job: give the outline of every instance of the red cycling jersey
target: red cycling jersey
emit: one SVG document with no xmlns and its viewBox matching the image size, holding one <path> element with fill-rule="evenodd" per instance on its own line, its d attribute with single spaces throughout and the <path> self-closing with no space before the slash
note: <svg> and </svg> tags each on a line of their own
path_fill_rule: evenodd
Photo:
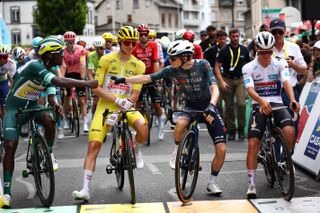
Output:
<svg viewBox="0 0 320 213">
<path fill-rule="evenodd" d="M 132 53 L 135 57 L 142 61 L 143 61 L 146 66 L 146 69 L 145 74 L 149 74 L 154 73 L 154 68 L 153 63 L 157 61 L 159 61 L 158 49 L 157 44 L 155 41 L 148 41 L 146 45 L 146 48 L 142 48 L 140 42 L 138 42 L 134 49 Z"/>
<path fill-rule="evenodd" d="M 64 50 L 64 54 L 62 66 L 63 67 L 66 69 L 66 73 L 80 73 L 80 66 L 86 64 L 85 50 L 82 46 L 78 45 L 75 45 L 74 50 L 71 54 L 67 49 L 66 47 Z"/>
<path fill-rule="evenodd" d="M 194 43 L 193 46 L 194 44 L 194 50 L 193 59 L 203 59 L 203 55 L 201 46 L 199 45 Z"/>
</svg>

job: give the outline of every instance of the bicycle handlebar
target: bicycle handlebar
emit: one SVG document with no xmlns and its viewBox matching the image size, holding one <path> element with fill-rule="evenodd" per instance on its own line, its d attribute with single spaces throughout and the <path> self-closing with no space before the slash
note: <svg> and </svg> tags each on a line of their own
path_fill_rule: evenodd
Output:
<svg viewBox="0 0 320 213">
<path fill-rule="evenodd" d="M 197 110 L 187 110 L 183 109 L 185 110 L 175 110 L 171 111 L 171 109 L 168 113 L 168 116 L 165 122 L 165 125 L 169 120 L 171 124 L 173 125 L 177 124 L 173 121 L 173 114 L 176 112 L 182 112 L 191 113 L 202 114 L 206 113 L 202 110 L 203 111 Z"/>
<path fill-rule="evenodd" d="M 110 110 L 106 108 L 104 112 L 102 113 L 103 117 L 102 122 L 102 126 L 104 126 L 105 122 L 107 119 L 108 114 L 113 114 L 111 113 L 120 114 L 124 114 L 130 112 L 140 112 L 142 111 L 138 109 L 122 110 L 120 109 L 112 111 L 108 111 Z"/>
</svg>

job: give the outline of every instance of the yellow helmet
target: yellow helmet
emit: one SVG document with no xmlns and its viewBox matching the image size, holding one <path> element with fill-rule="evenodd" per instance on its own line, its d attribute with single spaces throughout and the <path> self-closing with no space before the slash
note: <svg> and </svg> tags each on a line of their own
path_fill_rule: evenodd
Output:
<svg viewBox="0 0 320 213">
<path fill-rule="evenodd" d="M 111 41 L 112 41 L 114 37 L 112 33 L 107 32 L 103 34 L 102 37 L 103 38 L 106 40 Z"/>
<path fill-rule="evenodd" d="M 157 34 L 155 30 L 150 30 L 148 36 L 148 37 L 153 39 L 156 38 Z"/>
<path fill-rule="evenodd" d="M 119 30 L 117 35 L 118 39 L 123 40 L 136 40 L 136 42 L 139 38 L 139 33 L 136 28 L 135 28 L 131 26 L 124 26 L 123 28 L 122 26 L 120 30 Z"/>
<path fill-rule="evenodd" d="M 39 43 L 39 55 L 42 55 L 47 52 L 52 52 L 62 50 L 64 44 L 61 40 L 54 37 L 48 37 L 44 39 Z"/>
<path fill-rule="evenodd" d="M 113 44 L 118 44 L 118 39 L 115 35 L 113 39 Z"/>
</svg>

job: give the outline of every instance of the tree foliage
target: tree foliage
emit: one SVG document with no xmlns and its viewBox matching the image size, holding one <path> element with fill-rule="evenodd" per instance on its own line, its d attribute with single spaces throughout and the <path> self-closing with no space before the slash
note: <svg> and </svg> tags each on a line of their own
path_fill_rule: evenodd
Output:
<svg viewBox="0 0 320 213">
<path fill-rule="evenodd" d="M 37 0 L 38 10 L 36 10 L 34 14 L 36 22 L 39 28 L 40 34 L 44 36 L 56 34 L 62 34 L 67 31 L 73 31 L 77 34 L 82 34 L 86 23 L 87 7 L 87 0 Z"/>
</svg>

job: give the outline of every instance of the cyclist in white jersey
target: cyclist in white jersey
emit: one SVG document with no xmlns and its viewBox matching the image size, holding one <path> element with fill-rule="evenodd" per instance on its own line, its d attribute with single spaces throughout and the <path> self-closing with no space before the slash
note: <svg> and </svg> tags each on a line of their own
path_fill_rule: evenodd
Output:
<svg viewBox="0 0 320 213">
<path fill-rule="evenodd" d="M 257 164 L 256 156 L 260 148 L 262 137 L 266 127 L 266 119 L 268 114 L 272 113 L 272 107 L 283 106 L 281 94 L 282 85 L 290 100 L 290 108 L 294 102 L 297 107 L 294 111 L 299 112 L 300 107 L 295 99 L 293 90 L 290 83 L 290 79 L 288 65 L 285 60 L 277 59 L 272 57 L 272 50 L 275 40 L 272 34 L 268 32 L 261 32 L 257 34 L 255 41 L 257 56 L 254 60 L 245 65 L 242 70 L 244 78 L 244 83 L 249 95 L 253 100 L 253 109 L 260 107 L 260 112 L 255 115 L 255 125 L 253 125 L 253 116 L 251 116 L 248 129 L 248 149 L 246 162 L 248 171 L 249 185 L 247 193 L 248 198 L 256 198 L 256 187 L 255 180 Z M 295 131 L 291 117 L 287 109 L 281 109 L 273 112 L 275 120 L 275 124 L 282 129 L 287 139 L 289 151 L 293 149 L 295 141 L 294 131 Z"/>
</svg>

